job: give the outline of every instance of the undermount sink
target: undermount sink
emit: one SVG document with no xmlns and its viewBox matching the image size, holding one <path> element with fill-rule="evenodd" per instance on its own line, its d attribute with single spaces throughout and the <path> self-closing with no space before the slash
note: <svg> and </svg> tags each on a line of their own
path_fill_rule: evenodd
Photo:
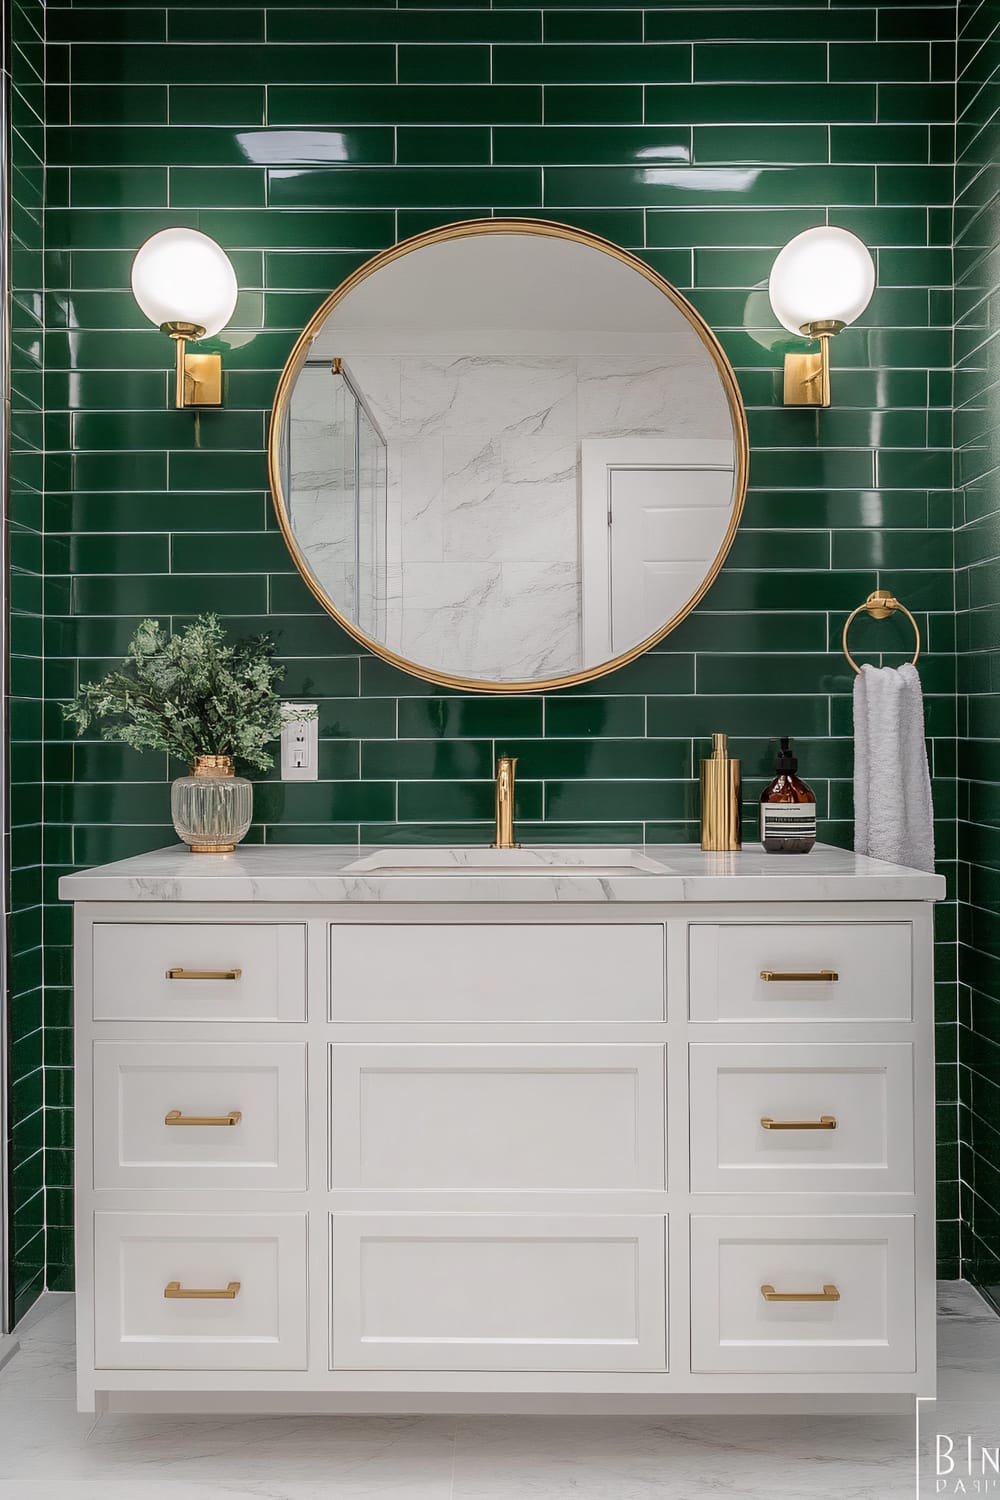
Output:
<svg viewBox="0 0 1000 1500">
<path fill-rule="evenodd" d="M 364 873 L 445 874 L 451 872 L 474 875 L 580 873 L 603 875 L 632 873 L 667 874 L 668 867 L 637 849 L 605 847 L 546 847 L 503 849 L 463 846 L 458 847 L 383 849 L 344 866 L 344 873 Z"/>
</svg>

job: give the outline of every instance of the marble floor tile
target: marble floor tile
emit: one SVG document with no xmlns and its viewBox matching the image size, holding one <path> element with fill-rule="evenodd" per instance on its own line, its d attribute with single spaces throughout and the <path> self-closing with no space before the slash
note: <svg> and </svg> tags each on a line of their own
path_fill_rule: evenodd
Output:
<svg viewBox="0 0 1000 1500">
<path fill-rule="evenodd" d="M 438 1500 L 793 1500 L 914 1500 L 914 1425 L 912 1417 L 799 1417 L 584 1418 L 564 1417 L 265 1417 L 79 1414 L 73 1399 L 73 1303 L 68 1296 L 47 1296 L 17 1330 L 22 1348 L 0 1375 L 0 1500 Z M 936 1434 L 972 1435 L 975 1447 L 1000 1443 L 1000 1320 L 970 1286 L 953 1282 L 941 1287 L 939 1399 L 921 1407 L 924 1476 L 918 1500 L 957 1489 L 938 1490 L 932 1470 Z"/>
</svg>

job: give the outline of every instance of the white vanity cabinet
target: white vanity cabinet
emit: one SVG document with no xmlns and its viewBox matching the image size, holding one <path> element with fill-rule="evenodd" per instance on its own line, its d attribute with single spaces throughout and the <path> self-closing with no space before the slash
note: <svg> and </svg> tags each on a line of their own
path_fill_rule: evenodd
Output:
<svg viewBox="0 0 1000 1500">
<path fill-rule="evenodd" d="M 352 878 L 343 851 L 249 848 L 228 859 L 169 850 L 65 879 L 63 893 L 76 901 L 77 1224 L 80 1405 L 154 1409 L 626 1411 L 892 1408 L 934 1391 L 934 1267 L 932 909 L 942 881 L 828 849 L 802 860 L 663 849 L 664 875 Z"/>
</svg>

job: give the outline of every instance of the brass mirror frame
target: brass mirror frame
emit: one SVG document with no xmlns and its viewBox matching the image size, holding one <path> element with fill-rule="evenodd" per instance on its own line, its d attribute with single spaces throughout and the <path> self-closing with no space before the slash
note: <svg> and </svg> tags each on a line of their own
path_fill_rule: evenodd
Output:
<svg viewBox="0 0 1000 1500">
<path fill-rule="evenodd" d="M 695 609 L 716 579 L 731 548 L 743 511 L 748 481 L 749 445 L 746 414 L 734 371 L 714 332 L 693 306 L 675 287 L 639 258 L 602 237 L 568 225 L 540 219 L 500 218 L 455 222 L 400 241 L 366 261 L 327 297 L 301 333 L 280 376 L 272 409 L 268 441 L 268 469 L 271 492 L 278 524 L 301 577 L 319 603 L 353 639 L 384 661 L 419 679 L 450 688 L 486 694 L 521 694 L 543 692 L 585 684 L 621 668 L 660 642 Z M 294 384 L 317 335 L 336 306 L 363 281 L 402 256 L 439 242 L 478 235 L 514 232 L 568 240 L 609 255 L 644 276 L 685 316 L 711 357 L 724 389 L 733 423 L 736 454 L 732 517 L 718 552 L 698 589 L 662 627 L 627 651 L 598 665 L 541 681 L 490 682 L 438 671 L 396 654 L 345 618 L 314 576 L 294 536 L 281 483 L 280 462 L 280 436 Z"/>
</svg>

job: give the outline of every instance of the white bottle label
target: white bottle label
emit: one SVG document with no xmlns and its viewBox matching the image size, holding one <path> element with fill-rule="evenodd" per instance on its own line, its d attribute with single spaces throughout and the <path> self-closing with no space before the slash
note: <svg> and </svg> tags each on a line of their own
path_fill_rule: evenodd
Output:
<svg viewBox="0 0 1000 1500">
<path fill-rule="evenodd" d="M 774 837 L 816 840 L 816 803 L 799 804 L 793 803 L 760 803 L 760 827 L 761 841 Z"/>
</svg>

